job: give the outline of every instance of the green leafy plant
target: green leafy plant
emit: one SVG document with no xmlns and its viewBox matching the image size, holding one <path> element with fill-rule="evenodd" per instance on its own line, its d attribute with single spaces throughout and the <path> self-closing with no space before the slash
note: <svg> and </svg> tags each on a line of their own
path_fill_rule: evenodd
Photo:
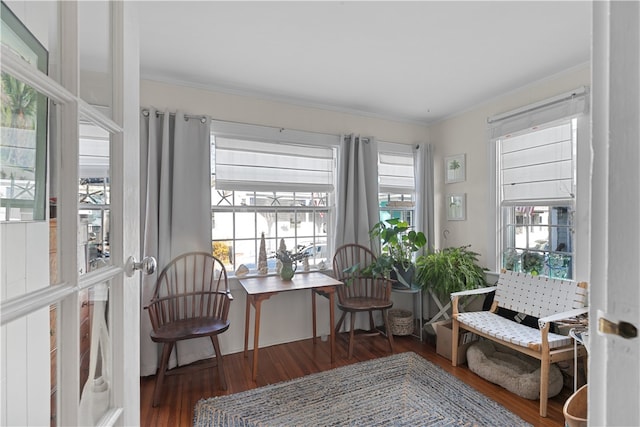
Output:
<svg viewBox="0 0 640 427">
<path fill-rule="evenodd" d="M 359 275 L 365 277 L 383 277 L 389 279 L 394 267 L 394 261 L 387 255 L 382 255 L 377 257 L 376 261 L 363 268 L 361 268 L 359 263 L 356 264 L 344 269 L 342 272 L 344 275 L 344 283 L 347 285 L 351 285 L 355 277 Z"/>
<path fill-rule="evenodd" d="M 522 270 L 529 273 L 534 276 L 543 273 L 544 267 L 544 256 L 539 253 L 531 251 L 525 251 L 522 255 Z"/>
<path fill-rule="evenodd" d="M 479 254 L 470 250 L 468 245 L 444 249 L 420 256 L 416 260 L 416 281 L 423 289 L 431 290 L 440 297 L 448 297 L 450 293 L 469 289 L 473 289 L 486 286 L 485 273 L 486 269 L 479 266 L 477 259 Z"/>
<path fill-rule="evenodd" d="M 376 223 L 368 233 L 373 242 L 379 240 L 381 244 L 381 254 L 377 256 L 375 261 L 362 269 L 358 263 L 342 270 L 347 277 L 358 275 L 369 277 L 384 277 L 399 281 L 404 286 L 410 287 L 413 277 L 406 279 L 406 272 L 410 272 L 412 277 L 414 268 L 413 255 L 427 244 L 425 233 L 413 231 L 407 222 L 396 218 L 393 218 Z M 351 280 L 347 279 L 345 283 L 350 284 Z"/>
<path fill-rule="evenodd" d="M 381 221 L 374 225 L 369 232 L 370 238 L 374 241 L 379 240 L 381 245 L 381 252 L 376 261 L 363 270 L 362 273 L 375 276 L 379 275 L 396 280 L 406 287 L 410 287 L 413 280 L 414 270 L 414 254 L 427 244 L 427 239 L 423 232 L 417 232 L 411 228 L 407 222 L 396 218 L 393 218 Z"/>
<path fill-rule="evenodd" d="M 369 233 L 372 240 L 379 238 L 381 243 L 381 257 L 387 256 L 395 263 L 401 265 L 406 271 L 413 263 L 413 254 L 426 245 L 427 241 L 426 237 L 423 232 L 417 232 L 411 228 L 407 222 L 396 218 L 391 218 L 377 223 L 372 228 Z"/>
</svg>

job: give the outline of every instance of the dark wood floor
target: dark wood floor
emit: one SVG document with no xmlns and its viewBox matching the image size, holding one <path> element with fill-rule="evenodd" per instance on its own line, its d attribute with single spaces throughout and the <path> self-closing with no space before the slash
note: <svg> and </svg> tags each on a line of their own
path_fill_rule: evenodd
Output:
<svg viewBox="0 0 640 427">
<path fill-rule="evenodd" d="M 198 400 L 218 395 L 234 393 L 358 362 L 389 355 L 388 342 L 382 337 L 360 337 L 355 346 L 354 356 L 350 361 L 346 357 L 346 343 L 342 338 L 337 339 L 337 361 L 332 365 L 330 361 L 329 344 L 319 340 L 315 346 L 310 339 L 260 349 L 259 368 L 256 382 L 252 382 L 250 362 L 253 353 L 249 352 L 249 359 L 244 358 L 242 352 L 225 356 L 224 360 L 228 385 L 228 389 L 225 393 L 218 390 L 217 373 L 215 369 L 198 369 L 178 375 L 166 376 L 161 404 L 156 408 L 152 408 L 152 399 L 155 377 L 141 378 L 141 425 L 158 427 L 167 426 L 191 426 L 193 419 L 193 408 Z M 419 354 L 496 401 L 534 426 L 564 426 L 564 419 L 562 409 L 564 402 L 573 391 L 566 388 L 557 396 L 549 400 L 548 418 L 538 416 L 539 402 L 521 398 L 497 386 L 482 379 L 467 369 L 466 365 L 453 368 L 450 361 L 435 353 L 435 344 L 429 341 L 423 342 L 411 337 L 395 337 L 395 353 L 410 351 Z"/>
</svg>

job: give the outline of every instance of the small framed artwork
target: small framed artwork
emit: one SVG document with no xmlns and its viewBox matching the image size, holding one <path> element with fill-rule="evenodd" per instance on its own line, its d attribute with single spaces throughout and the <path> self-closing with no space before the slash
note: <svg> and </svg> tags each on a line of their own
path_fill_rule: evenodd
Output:
<svg viewBox="0 0 640 427">
<path fill-rule="evenodd" d="M 465 181 L 466 177 L 465 168 L 466 170 L 465 158 L 465 154 L 460 154 L 453 156 L 445 157 L 445 183 L 450 183 L 461 182 Z"/>
<path fill-rule="evenodd" d="M 466 192 L 461 194 L 448 194 L 446 202 L 447 214 L 447 220 L 453 221 L 454 220 L 466 220 Z"/>
</svg>

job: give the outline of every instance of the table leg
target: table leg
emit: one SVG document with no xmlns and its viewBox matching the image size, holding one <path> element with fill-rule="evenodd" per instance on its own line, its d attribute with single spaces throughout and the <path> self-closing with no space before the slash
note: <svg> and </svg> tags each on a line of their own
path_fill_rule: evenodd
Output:
<svg viewBox="0 0 640 427">
<path fill-rule="evenodd" d="M 251 296 L 247 294 L 246 299 L 245 321 L 245 325 L 244 348 L 244 357 L 247 358 L 248 356 L 248 342 L 249 332 L 250 324 L 249 326 L 250 316 Z"/>
<path fill-rule="evenodd" d="M 316 344 L 317 331 L 316 316 L 316 293 L 312 288 L 311 292 L 312 300 L 312 313 L 313 337 L 313 341 L 312 339 L 313 344 Z"/>
<path fill-rule="evenodd" d="M 331 363 L 335 363 L 335 352 L 336 348 L 335 339 L 335 330 L 334 326 L 335 322 L 335 310 L 334 305 L 335 288 L 329 293 L 330 315 L 330 335 L 331 357 Z"/>
<path fill-rule="evenodd" d="M 252 378 L 255 382 L 257 377 L 258 363 L 259 339 L 260 320 L 261 308 L 261 303 L 262 301 L 259 297 L 255 302 L 255 319 L 254 336 L 253 359 L 253 371 Z"/>
</svg>

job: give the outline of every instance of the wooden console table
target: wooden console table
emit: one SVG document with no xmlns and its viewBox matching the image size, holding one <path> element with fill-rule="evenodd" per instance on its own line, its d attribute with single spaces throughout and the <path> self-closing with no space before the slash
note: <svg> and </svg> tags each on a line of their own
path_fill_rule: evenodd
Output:
<svg viewBox="0 0 640 427">
<path fill-rule="evenodd" d="M 252 277 L 238 279 L 247 294 L 245 320 L 244 356 L 248 358 L 248 349 L 250 314 L 250 306 L 254 305 L 255 313 L 252 380 L 255 381 L 257 377 L 261 305 L 262 301 L 268 299 L 273 295 L 283 292 L 308 289 L 312 290 L 314 337 L 314 343 L 316 333 L 315 329 L 316 323 L 315 292 L 319 292 L 329 297 L 330 311 L 330 334 L 331 362 L 335 362 L 335 335 L 334 331 L 335 315 L 335 297 L 336 287 L 343 283 L 319 272 L 297 273 L 291 281 L 284 281 L 278 276 Z"/>
</svg>

